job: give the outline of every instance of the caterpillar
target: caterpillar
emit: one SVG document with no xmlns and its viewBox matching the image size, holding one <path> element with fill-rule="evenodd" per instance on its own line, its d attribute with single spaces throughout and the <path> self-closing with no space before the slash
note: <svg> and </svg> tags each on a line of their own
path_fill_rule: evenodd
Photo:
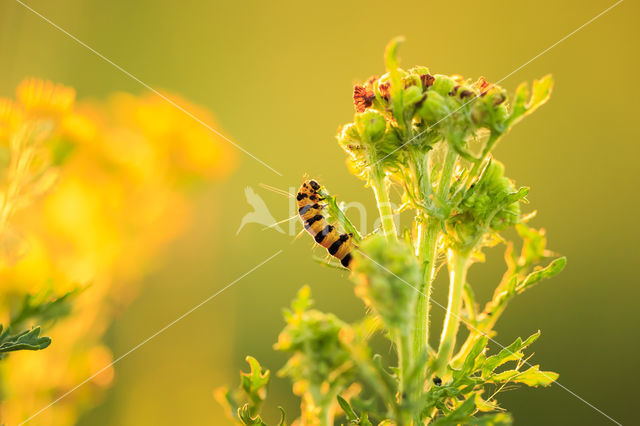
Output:
<svg viewBox="0 0 640 426">
<path fill-rule="evenodd" d="M 318 191 L 321 186 L 314 180 L 308 180 L 302 184 L 297 195 L 298 212 L 305 228 L 314 238 L 317 243 L 327 249 L 328 253 L 332 256 L 337 258 L 345 268 L 349 268 L 352 258 L 352 252 L 355 246 L 351 235 L 347 233 L 340 234 L 333 225 L 330 225 L 322 214 L 322 210 L 327 207 Z"/>
</svg>

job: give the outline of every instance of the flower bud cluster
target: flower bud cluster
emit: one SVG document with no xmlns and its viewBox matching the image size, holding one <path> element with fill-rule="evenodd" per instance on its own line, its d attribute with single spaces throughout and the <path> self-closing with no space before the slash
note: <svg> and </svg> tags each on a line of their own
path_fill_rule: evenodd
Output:
<svg viewBox="0 0 640 426">
<path fill-rule="evenodd" d="M 455 245 L 462 248 L 475 245 L 483 234 L 490 232 L 498 232 L 516 224 L 520 221 L 520 204 L 529 190 L 525 188 L 517 190 L 511 180 L 504 176 L 504 165 L 493 159 L 488 165 L 479 180 L 465 195 L 453 215 L 447 222 L 447 229 L 448 239 Z"/>
<path fill-rule="evenodd" d="M 439 141 L 446 140 L 455 145 L 455 149 L 471 159 L 471 154 L 466 153 L 466 139 L 477 134 L 482 129 L 503 132 L 509 117 L 506 92 L 503 88 L 488 83 L 483 77 L 475 81 L 456 75 L 431 74 L 427 67 L 415 67 L 408 70 L 397 68 L 391 70 L 381 77 L 372 77 L 364 84 L 355 86 L 353 96 L 356 113 L 353 122 L 343 126 L 338 136 L 339 143 L 349 155 L 351 169 L 361 176 L 372 163 L 381 162 L 387 170 L 394 171 L 394 165 L 402 164 L 409 150 L 428 151 Z"/>
<path fill-rule="evenodd" d="M 421 279 L 421 269 L 410 245 L 402 240 L 389 241 L 379 234 L 368 238 L 364 241 L 355 256 L 353 279 L 356 283 L 355 293 L 379 315 L 387 328 L 391 330 L 397 330 L 406 329 L 412 321 L 415 309 L 415 304 L 418 293 L 412 286 L 417 286 Z"/>
<path fill-rule="evenodd" d="M 330 378 L 337 379 L 348 371 L 347 365 L 350 358 L 348 351 L 340 341 L 339 336 L 341 330 L 349 326 L 331 313 L 325 313 L 309 308 L 311 304 L 309 286 L 304 286 L 298 294 L 298 299 L 293 302 L 292 311 L 285 311 L 285 317 L 287 325 L 278 337 L 278 341 L 274 346 L 276 350 L 292 353 L 291 357 L 287 363 L 279 372 L 279 376 L 288 376 L 293 380 L 296 392 L 300 394 L 305 391 L 309 385 L 320 386 Z"/>
</svg>

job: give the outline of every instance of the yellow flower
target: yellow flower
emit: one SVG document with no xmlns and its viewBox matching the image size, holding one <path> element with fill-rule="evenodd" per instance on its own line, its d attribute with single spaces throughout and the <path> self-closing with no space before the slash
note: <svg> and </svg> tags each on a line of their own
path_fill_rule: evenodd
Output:
<svg viewBox="0 0 640 426">
<path fill-rule="evenodd" d="M 22 120 L 22 112 L 20 108 L 16 106 L 12 100 L 5 98 L 0 98 L 0 146 L 8 145 L 8 142 L 10 134 L 15 131 Z"/>
<path fill-rule="evenodd" d="M 4 295 L 35 292 L 47 281 L 55 294 L 63 294 L 75 285 L 88 286 L 76 299 L 72 314 L 44 331 L 55 343 L 43 351 L 12 356 L 0 362 L 0 386 L 4 390 L 0 410 L 4 423 L 17 424 L 109 363 L 113 357 L 100 340 L 116 311 L 123 309 L 139 290 L 139 281 L 148 271 L 153 259 L 189 225 L 192 208 L 184 183 L 207 182 L 228 176 L 235 167 L 235 155 L 228 143 L 160 97 L 153 95 L 139 97 L 127 94 L 115 94 L 106 103 L 75 102 L 73 89 L 37 80 L 25 80 L 18 89 L 18 103 L 0 99 L 0 138 L 5 128 L 9 137 L 27 123 L 54 123 L 54 127 L 37 144 L 27 140 L 14 155 L 35 154 L 40 151 L 28 151 L 36 146 L 47 155 L 35 157 L 49 159 L 49 169 L 59 169 L 58 178 L 48 192 L 35 197 L 26 191 L 34 186 L 30 174 L 11 174 L 21 176 L 20 199 L 27 195 L 32 203 L 12 217 L 11 226 L 24 238 L 28 251 L 13 263 L 7 262 L 0 252 L 0 280 Z M 68 425 L 74 423 L 80 413 L 97 400 L 114 375 L 113 368 L 106 371 L 39 415 L 36 421 L 40 424 Z M 172 95 L 171 98 L 210 125 L 214 125 L 213 117 L 205 110 Z M 8 316 L 8 299 L 0 298 L 0 318 Z M 0 184 L 15 184 L 15 179 L 9 180 Z"/>
<path fill-rule="evenodd" d="M 75 98 L 75 90 L 65 86 L 47 81 L 32 78 L 22 81 L 17 89 L 17 98 L 27 115 L 33 117 L 50 117 L 57 118 L 71 111 Z"/>
</svg>

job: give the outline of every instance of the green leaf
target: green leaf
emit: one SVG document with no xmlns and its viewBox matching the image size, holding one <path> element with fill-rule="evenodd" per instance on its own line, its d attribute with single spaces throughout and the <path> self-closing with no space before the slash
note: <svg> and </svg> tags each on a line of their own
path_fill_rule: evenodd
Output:
<svg viewBox="0 0 640 426">
<path fill-rule="evenodd" d="M 51 323 L 67 315 L 71 312 L 71 299 L 79 294 L 83 289 L 77 288 L 72 290 L 59 296 L 52 298 L 52 292 L 50 288 L 46 287 L 35 294 L 26 294 L 22 300 L 22 302 L 16 313 L 11 316 L 10 323 L 12 328 L 23 328 L 27 321 L 34 320 L 38 323 Z"/>
<path fill-rule="evenodd" d="M 250 366 L 250 373 L 241 373 L 241 387 L 253 405 L 258 405 L 264 401 L 266 397 L 266 387 L 268 384 L 270 376 L 270 370 L 263 371 L 258 361 L 254 358 L 248 355 L 246 359 Z"/>
<path fill-rule="evenodd" d="M 287 426 L 286 419 L 286 414 L 283 408 L 284 407 L 278 406 L 279 411 L 280 409 L 281 415 L 281 416 L 278 426 Z"/>
<path fill-rule="evenodd" d="M 559 376 L 557 373 L 548 371 L 539 371 L 539 365 L 535 365 L 525 371 L 509 370 L 505 371 L 490 377 L 489 381 L 496 383 L 514 382 L 523 384 L 534 387 L 537 386 L 547 386 L 554 382 Z"/>
<path fill-rule="evenodd" d="M 533 93 L 528 105 L 527 106 L 527 114 L 531 114 L 538 108 L 544 104 L 549 100 L 553 86 L 553 77 L 549 74 L 543 77 L 539 80 L 534 80 L 533 85 Z"/>
<path fill-rule="evenodd" d="M 485 349 L 488 343 L 488 339 L 485 335 L 477 340 L 465 359 L 460 371 L 454 373 L 454 378 L 461 378 L 467 376 L 475 371 L 476 360 L 482 353 Z"/>
<path fill-rule="evenodd" d="M 326 188 L 320 187 L 319 193 L 327 204 L 328 215 L 328 219 L 337 221 L 345 231 L 353 237 L 356 243 L 360 242 L 362 238 L 357 229 L 348 218 L 339 204 L 335 196 L 330 195 Z"/>
<path fill-rule="evenodd" d="M 542 280 L 550 278 L 562 271 L 566 265 L 566 257 L 557 258 L 545 267 L 535 270 L 525 277 L 527 278 L 517 283 L 515 290 L 520 293 L 536 284 Z"/>
<path fill-rule="evenodd" d="M 474 398 L 469 398 L 466 400 L 455 409 L 445 416 L 438 419 L 431 425 L 435 426 L 456 426 L 460 424 L 467 424 L 475 410 L 475 403 Z"/>
<path fill-rule="evenodd" d="M 344 412 L 348 420 L 353 421 L 357 421 L 358 417 L 348 402 L 343 398 L 339 395 L 337 397 L 338 402 L 340 406 Z"/>
<path fill-rule="evenodd" d="M 503 203 L 506 205 L 522 200 L 524 200 L 528 194 L 530 190 L 530 188 L 526 187 L 521 187 L 515 192 L 509 194 L 504 198 Z"/>
<path fill-rule="evenodd" d="M 530 92 L 527 84 L 525 83 L 518 86 L 513 104 L 512 111 L 507 123 L 507 128 L 518 122 L 523 118 L 533 112 L 549 100 L 553 85 L 553 80 L 551 75 L 547 75 L 542 78 L 533 82 L 533 93 L 529 99 Z"/>
<path fill-rule="evenodd" d="M 254 417 L 251 416 L 251 410 L 248 403 L 242 406 L 242 407 L 238 409 L 238 416 L 241 422 L 245 425 L 250 426 L 248 425 L 255 426 L 267 426 L 262 420 L 258 414 Z"/>
<path fill-rule="evenodd" d="M 532 335 L 523 342 L 519 336 L 511 345 L 502 349 L 498 354 L 488 357 L 482 366 L 483 376 L 486 376 L 494 371 L 498 367 L 508 362 L 522 359 L 523 355 L 522 350 L 530 345 L 537 340 L 540 335 L 540 331 Z"/>
<path fill-rule="evenodd" d="M 507 426 L 512 424 L 513 420 L 512 416 L 508 413 L 496 413 L 482 416 L 477 418 L 471 418 L 467 425 L 478 426 Z"/>
<path fill-rule="evenodd" d="M 529 227 L 523 223 L 516 224 L 516 229 L 523 242 L 522 255 L 524 262 L 524 266 L 528 266 L 535 262 L 547 257 L 546 246 L 547 243 L 544 230 L 540 228 L 540 230 Z"/>
<path fill-rule="evenodd" d="M 39 336 L 40 331 L 40 327 L 36 327 L 32 329 L 24 331 L 16 335 L 10 336 L 3 336 L 2 341 L 0 344 L 0 353 L 10 352 L 20 350 L 41 350 L 49 346 L 51 342 L 50 337 L 43 337 Z"/>
</svg>

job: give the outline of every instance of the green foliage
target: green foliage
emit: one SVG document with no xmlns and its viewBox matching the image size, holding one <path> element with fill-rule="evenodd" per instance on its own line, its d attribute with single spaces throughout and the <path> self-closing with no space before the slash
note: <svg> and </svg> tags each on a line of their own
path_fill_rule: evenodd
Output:
<svg viewBox="0 0 640 426">
<path fill-rule="evenodd" d="M 310 288 L 305 285 L 298 294 L 298 298 L 292 304 L 292 310 L 285 310 L 284 314 L 287 325 L 278 338 L 278 343 L 274 346 L 276 350 L 289 353 L 291 357 L 285 366 L 279 371 L 279 375 L 289 377 L 302 388 L 310 387 L 320 388 L 326 382 L 331 388 L 340 387 L 346 377 L 350 372 L 350 355 L 340 340 L 339 333 L 348 326 L 334 315 L 311 309 Z"/>
<path fill-rule="evenodd" d="M 40 332 L 40 327 L 36 327 L 30 330 L 26 330 L 12 336 L 8 329 L 0 335 L 0 353 L 4 354 L 4 353 L 21 350 L 40 350 L 49 346 L 51 342 L 50 337 L 43 337 L 39 336 Z M 2 327 L 0 324 L 0 332 L 2 331 Z"/>
<path fill-rule="evenodd" d="M 241 383 L 237 390 L 231 391 L 225 387 L 218 388 L 214 394 L 219 403 L 224 407 L 228 415 L 246 425 L 266 425 L 259 414 L 262 406 L 267 396 L 267 390 L 270 378 L 270 370 L 264 370 L 256 359 L 247 355 L 246 360 L 249 364 L 251 370 L 247 373 L 241 372 Z M 286 416 L 284 410 L 280 407 L 281 413 L 280 426 L 286 426 Z"/>
<path fill-rule="evenodd" d="M 474 247 L 483 236 L 493 232 L 502 231 L 514 225 L 520 221 L 520 203 L 528 193 L 528 188 L 523 188 L 516 190 L 511 180 L 504 176 L 504 166 L 497 161 L 493 160 L 488 165 L 479 180 L 465 194 L 453 216 L 447 221 L 448 233 L 451 243 L 459 249 Z"/>
<path fill-rule="evenodd" d="M 400 37 L 389 43 L 385 52 L 386 73 L 354 88 L 355 119 L 341 128 L 337 140 L 348 155 L 349 169 L 373 189 L 383 229 L 361 238 L 334 197 L 323 190 L 327 216 L 352 234 L 358 246 L 353 252 L 351 279 L 355 284 L 355 292 L 367 308 L 362 320 L 349 324 L 332 314 L 313 309 L 308 286 L 301 289 L 289 310 L 283 311 L 286 325 L 274 347 L 290 356 L 279 374 L 292 380 L 294 393 L 301 397 L 301 412 L 296 424 L 313 425 L 347 424 L 352 425 L 510 425 L 513 417 L 499 406 L 497 395 L 518 385 L 548 387 L 559 375 L 529 363 L 530 356 L 524 352 L 541 336 L 539 332 L 504 347 L 494 340 L 496 322 L 514 297 L 562 271 L 567 260 L 547 250 L 545 232 L 525 224 L 534 216 L 521 214 L 529 188 L 518 188 L 505 174 L 504 166 L 490 155 L 494 147 L 512 126 L 548 101 L 554 82 L 549 75 L 533 83 L 531 91 L 526 84 L 520 85 L 511 100 L 506 90 L 481 78 L 474 80 L 455 75 L 431 74 L 427 67 L 400 68 L 397 56 Z M 236 404 L 237 397 L 227 392 L 219 399 L 232 408 L 231 413 L 244 424 L 264 425 L 258 410 L 265 400 L 268 377 L 251 358 L 252 371 L 242 376 L 241 395 L 245 405 Z M 481 308 L 466 274 L 473 263 L 484 260 L 482 249 L 504 243 L 506 270 L 493 295 Z M 439 342 L 435 340 L 430 317 L 432 283 L 445 263 L 449 273 L 449 294 Z M 401 211 L 415 210 L 415 219 L 408 228 L 396 229 L 390 197 L 392 187 L 401 193 Z M 369 339 L 380 330 L 396 353 L 375 354 Z M 465 339 L 457 343 L 459 327 L 467 327 Z M 517 238 L 511 239 L 505 231 L 516 228 Z"/>
<path fill-rule="evenodd" d="M 391 330 L 406 330 L 413 321 L 417 294 L 416 289 L 411 287 L 410 283 L 415 283 L 420 280 L 421 270 L 417 260 L 413 254 L 411 246 L 404 241 L 398 240 L 390 242 L 380 235 L 374 235 L 364 241 L 355 255 L 355 262 L 353 279 L 356 283 L 355 293 L 381 317 L 386 327 Z M 405 308 L 398 310 L 398 305 Z"/>
<path fill-rule="evenodd" d="M 11 323 L 14 327 L 19 326 L 30 320 L 33 320 L 39 323 L 44 323 L 49 324 L 69 314 L 72 307 L 71 300 L 80 293 L 81 289 L 75 289 L 56 297 L 51 295 L 51 290 L 45 287 L 35 294 L 28 294 L 24 295 L 17 310 L 11 317 Z"/>
<path fill-rule="evenodd" d="M 22 350 L 41 350 L 47 348 L 51 343 L 51 338 L 40 335 L 41 326 L 34 326 L 34 323 L 50 325 L 59 319 L 69 314 L 71 307 L 71 300 L 80 290 L 74 290 L 57 297 L 52 297 L 51 292 L 45 288 L 36 294 L 27 294 L 23 296 L 17 308 L 10 318 L 9 324 L 6 328 L 0 323 L 0 359 L 10 352 Z"/>
</svg>

